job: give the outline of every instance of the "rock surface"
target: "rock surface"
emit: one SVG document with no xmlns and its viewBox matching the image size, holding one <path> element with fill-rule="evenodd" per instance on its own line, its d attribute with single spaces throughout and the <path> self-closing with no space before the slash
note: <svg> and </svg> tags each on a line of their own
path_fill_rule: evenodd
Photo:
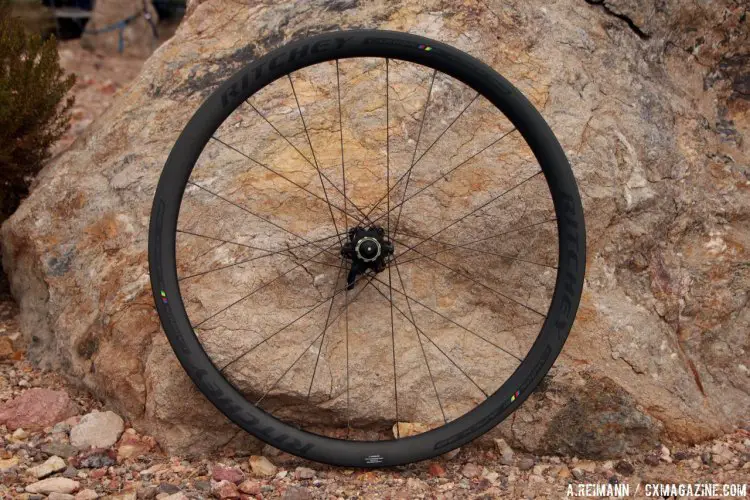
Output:
<svg viewBox="0 0 750 500">
<path fill-rule="evenodd" d="M 25 391 L 19 396 L 0 405 L 0 423 L 5 425 L 12 430 L 20 428 L 31 429 L 41 428 L 55 424 L 78 413 L 78 409 L 66 392 L 42 388 L 32 388 Z"/>
<path fill-rule="evenodd" d="M 151 197 L 162 166 L 177 135 L 204 97 L 236 68 L 285 41 L 321 30 L 367 26 L 416 32 L 453 44 L 492 65 L 526 94 L 550 124 L 571 160 L 583 196 L 589 241 L 586 288 L 573 332 L 551 375 L 514 416 L 496 430 L 513 448 L 605 458 L 622 455 L 626 449 L 650 449 L 666 438 L 694 443 L 732 429 L 750 414 L 749 340 L 750 240 L 750 169 L 748 162 L 747 22 L 740 2 L 624 1 L 580 2 L 414 2 L 371 4 L 348 2 L 279 3 L 247 7 L 229 0 L 190 2 L 189 15 L 174 37 L 148 60 L 141 75 L 79 141 L 47 167 L 19 211 L 2 226 L 4 262 L 21 309 L 23 330 L 32 343 L 28 355 L 45 367 L 64 369 L 172 452 L 193 453 L 221 447 L 237 436 L 236 429 L 199 395 L 181 369 L 159 329 L 150 294 L 146 252 Z M 312 392 L 320 411 L 304 413 L 315 423 L 343 418 L 341 399 L 331 404 L 326 398 L 341 391 L 337 344 L 329 339 Z M 310 222 L 326 216 L 279 184 L 259 177 L 267 203 L 285 202 L 280 215 Z M 204 293 L 187 306 L 207 318 L 209 304 L 229 300 L 240 289 L 217 295 L 224 280 L 202 282 Z M 323 163 L 336 167 L 335 128 L 324 122 L 314 123 Z M 389 413 L 391 392 L 356 400 L 365 422 Z M 460 290 L 449 290 L 444 299 L 465 305 L 460 312 L 474 324 L 486 323 L 487 304 L 466 306 Z M 400 416 L 416 423 L 435 410 L 426 390 Z M 187 242 L 186 252 L 211 251 L 216 263 L 234 261 L 242 252 Z M 219 323 L 225 344 L 209 343 L 208 350 L 240 346 L 247 336 Z M 266 104 L 281 126 L 292 107 L 272 93 Z M 404 387 L 418 387 L 430 378 L 414 365 L 404 366 Z M 345 97 L 346 105 L 383 107 L 369 92 Z M 215 149 L 207 152 L 206 169 L 216 160 L 238 169 L 242 164 Z M 427 203 L 441 205 L 474 192 L 469 178 L 460 197 L 451 190 Z M 393 111 L 403 117 L 419 108 L 419 101 L 405 97 Z M 395 135 L 394 154 L 415 134 L 413 123 Z M 275 343 L 279 357 L 262 361 L 277 367 L 296 345 Z M 258 387 L 250 365 L 236 374 L 239 385 Z M 446 93 L 442 102 L 448 115 L 465 96 Z M 227 134 L 264 136 L 258 131 L 246 132 L 243 115 Z M 316 270 L 309 281 L 331 285 L 336 275 Z M 302 100 L 313 97 L 317 89 L 302 76 Z M 288 386 L 275 395 L 306 395 L 309 388 Z M 439 376 L 449 394 L 456 375 L 447 370 Z M 404 210 L 406 228 L 420 215 Z M 290 300 L 282 315 L 294 315 L 296 304 Z M 365 373 L 354 372 L 354 385 L 365 383 Z M 296 144 L 304 148 L 304 134 L 294 129 Z M 424 280 L 423 290 L 447 286 Z M 447 158 L 462 150 L 453 142 L 454 151 L 438 151 Z M 387 318 L 375 316 L 369 322 L 383 327 Z M 254 304 L 276 313 L 278 304 Z M 456 400 L 451 409 L 457 412 L 466 401 Z M 316 358 L 303 360 L 311 373 Z M 258 277 L 244 274 L 235 285 Z M 383 143 L 365 144 L 378 152 Z"/>
</svg>

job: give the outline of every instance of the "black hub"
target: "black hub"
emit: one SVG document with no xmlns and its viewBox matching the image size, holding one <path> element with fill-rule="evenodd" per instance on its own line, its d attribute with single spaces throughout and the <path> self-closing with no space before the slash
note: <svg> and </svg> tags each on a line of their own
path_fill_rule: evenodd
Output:
<svg viewBox="0 0 750 500">
<path fill-rule="evenodd" d="M 386 238 L 384 229 L 376 225 L 366 229 L 360 226 L 349 229 L 348 234 L 349 240 L 341 247 L 341 254 L 352 262 L 347 281 L 347 288 L 352 289 L 357 276 L 365 273 L 369 268 L 378 273 L 384 270 L 394 251 L 393 243 Z"/>
</svg>

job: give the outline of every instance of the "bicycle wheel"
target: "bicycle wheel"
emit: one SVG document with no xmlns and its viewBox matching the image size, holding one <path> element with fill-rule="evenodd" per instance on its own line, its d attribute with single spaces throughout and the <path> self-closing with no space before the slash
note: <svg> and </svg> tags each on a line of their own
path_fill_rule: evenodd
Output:
<svg viewBox="0 0 750 500">
<path fill-rule="evenodd" d="M 440 455 L 485 433 L 515 410 L 548 372 L 566 340 L 579 303 L 585 267 L 585 229 L 578 189 L 563 150 L 542 117 L 517 89 L 485 64 L 450 46 L 418 36 L 387 31 L 345 31 L 320 35 L 288 44 L 251 63 L 220 86 L 198 109 L 173 147 L 160 178 L 152 208 L 149 249 L 152 288 L 162 325 L 182 366 L 205 396 L 233 422 L 271 445 L 298 456 L 335 465 L 369 467 L 404 464 Z"/>
</svg>

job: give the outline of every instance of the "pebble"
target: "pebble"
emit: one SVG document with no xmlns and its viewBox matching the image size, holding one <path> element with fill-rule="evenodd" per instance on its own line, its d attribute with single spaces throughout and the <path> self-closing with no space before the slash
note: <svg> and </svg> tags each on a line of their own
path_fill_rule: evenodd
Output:
<svg viewBox="0 0 750 500">
<path fill-rule="evenodd" d="M 436 462 L 431 462 L 428 468 L 428 472 L 430 476 L 437 477 L 442 477 L 446 475 L 446 471 L 442 465 Z"/>
<path fill-rule="evenodd" d="M 316 474 L 314 470 L 309 468 L 303 467 L 297 467 L 294 473 L 295 479 L 311 479 L 315 478 Z"/>
<path fill-rule="evenodd" d="M 71 445 L 63 442 L 53 441 L 54 442 L 46 443 L 40 447 L 40 451 L 48 455 L 54 455 L 67 458 L 74 456 L 78 453 L 78 449 Z"/>
<path fill-rule="evenodd" d="M 236 468 L 230 467 L 219 466 L 215 466 L 212 470 L 212 479 L 217 482 L 224 480 L 237 484 L 243 481 L 244 475 L 242 471 Z"/>
<path fill-rule="evenodd" d="M 261 494 L 261 490 L 260 483 L 256 481 L 250 480 L 244 480 L 238 487 L 239 491 L 246 494 L 250 495 L 254 495 L 256 496 Z"/>
<path fill-rule="evenodd" d="M 47 498 L 47 500 L 75 500 L 75 496 L 71 494 L 52 492 Z"/>
<path fill-rule="evenodd" d="M 158 487 L 158 491 L 162 493 L 166 493 L 170 495 L 176 493 L 180 491 L 179 487 L 173 484 L 165 482 L 161 482 Z"/>
<path fill-rule="evenodd" d="M 41 388 L 32 388 L 26 390 L 17 397 L 0 405 L 0 424 L 4 424 L 11 430 L 22 428 L 33 430 L 46 428 L 77 413 L 77 407 L 70 399 L 67 392 Z"/>
<path fill-rule="evenodd" d="M 471 479 L 480 476 L 481 472 L 481 468 L 473 463 L 466 463 L 461 470 L 461 474 L 465 477 Z"/>
<path fill-rule="evenodd" d="M 667 463 L 672 463 L 673 460 L 671 456 L 670 451 L 666 446 L 662 445 L 660 451 L 660 455 L 659 459 Z"/>
<path fill-rule="evenodd" d="M 75 496 L 75 500 L 95 500 L 99 497 L 98 493 L 94 490 L 90 489 L 85 489 L 78 492 Z"/>
<path fill-rule="evenodd" d="M 57 456 L 51 456 L 43 463 L 37 466 L 28 469 L 28 472 L 35 476 L 37 479 L 41 479 L 59 471 L 64 470 L 67 466 L 65 461 L 61 458 Z"/>
<path fill-rule="evenodd" d="M 219 499 L 223 499 L 238 498 L 239 494 L 237 487 L 234 483 L 226 480 L 224 480 L 217 482 L 212 482 L 211 488 L 211 492 L 214 497 Z"/>
<path fill-rule="evenodd" d="M 644 456 L 644 461 L 647 465 L 654 466 L 659 465 L 661 459 L 657 456 L 652 454 L 650 454 L 645 457 Z"/>
<path fill-rule="evenodd" d="M 580 481 L 581 480 L 585 477 L 585 472 L 581 469 L 577 467 L 576 467 L 572 469 L 572 474 L 574 478 Z"/>
<path fill-rule="evenodd" d="M 57 477 L 44 479 L 26 486 L 25 491 L 29 493 L 37 493 L 48 494 L 57 492 L 58 493 L 73 493 L 79 488 L 80 484 L 76 481 L 67 478 Z"/>
<path fill-rule="evenodd" d="M 17 442 L 21 441 L 25 441 L 29 436 L 29 434 L 22 428 L 18 428 L 12 433 L 11 438 L 12 440 Z"/>
<path fill-rule="evenodd" d="M 518 468 L 522 471 L 525 471 L 531 469 L 535 464 L 535 460 L 531 458 L 525 457 L 520 460 L 518 464 Z"/>
<path fill-rule="evenodd" d="M 268 477 L 276 474 L 277 470 L 276 466 L 263 456 L 254 455 L 249 458 L 249 464 L 252 471 L 254 475 L 263 477 L 264 476 Z"/>
<path fill-rule="evenodd" d="M 626 476 L 630 476 L 635 472 L 635 468 L 633 464 L 626 460 L 621 460 L 617 462 L 614 468 L 617 472 Z"/>
<path fill-rule="evenodd" d="M 507 444 L 505 440 L 501 438 L 498 438 L 494 440 L 497 449 L 500 454 L 499 462 L 504 465 L 512 465 L 514 458 L 514 453 L 511 447 Z"/>
<path fill-rule="evenodd" d="M 0 459 L 0 472 L 7 472 L 18 465 L 19 460 L 16 456 L 6 459 Z"/>
<path fill-rule="evenodd" d="M 115 444 L 124 430 L 124 422 L 120 416 L 110 411 L 103 412 L 93 412 L 86 415 L 81 418 L 80 422 L 73 427 L 70 432 L 70 443 L 80 449 L 91 448 L 108 448 Z"/>
<path fill-rule="evenodd" d="M 285 490 L 281 497 L 282 500 L 308 500 L 313 498 L 310 492 L 305 488 L 292 486 Z"/>
</svg>

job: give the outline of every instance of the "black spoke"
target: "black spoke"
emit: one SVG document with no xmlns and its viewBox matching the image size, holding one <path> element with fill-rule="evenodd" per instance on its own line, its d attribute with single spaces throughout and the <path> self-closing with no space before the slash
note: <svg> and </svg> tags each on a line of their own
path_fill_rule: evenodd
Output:
<svg viewBox="0 0 750 500">
<path fill-rule="evenodd" d="M 475 387 L 483 393 L 485 397 L 488 397 L 487 392 L 470 376 L 439 346 L 427 335 L 414 324 L 418 335 L 421 334 L 447 358 Z M 376 286 L 372 285 L 386 300 L 390 301 L 391 307 L 398 311 L 407 321 L 409 320 L 408 316 L 399 308 L 393 304 L 392 300 Z M 384 283 L 376 278 L 375 278 L 377 282 Z M 398 423 L 396 426 L 398 430 Z"/>
<path fill-rule="evenodd" d="M 439 316 L 449 322 L 457 326 L 468 333 L 473 335 L 498 349 L 499 350 L 521 362 L 521 358 L 510 352 L 488 339 L 484 336 L 479 334 L 455 321 L 442 313 L 434 309 L 415 298 L 408 295 L 405 291 L 401 291 L 397 289 L 392 289 L 396 292 L 408 298 L 411 302 L 415 303 Z M 386 286 L 388 284 L 374 276 L 372 279 Z M 538 322 L 534 322 L 521 325 L 521 327 L 535 324 Z M 511 330 L 502 330 L 497 333 L 507 333 Z"/>
<path fill-rule="evenodd" d="M 557 221 L 557 218 L 551 218 L 543 221 L 527 225 L 520 228 L 509 230 L 468 242 L 458 244 L 457 246 L 461 246 L 470 245 L 489 240 L 491 239 L 521 231 L 532 227 Z M 432 253 L 426 255 L 432 256 L 451 250 L 449 247 L 444 249 L 439 249 Z M 418 256 L 404 261 L 399 261 L 403 265 L 423 258 Z M 415 238 L 421 239 L 425 238 L 423 236 L 407 234 L 402 232 L 404 235 Z M 435 240 L 436 242 L 445 243 L 439 240 Z"/>
<path fill-rule="evenodd" d="M 543 172 L 539 170 L 519 183 L 495 196 L 490 199 L 468 213 L 450 223 L 449 225 L 445 226 L 427 238 L 422 240 L 397 256 L 396 258 L 401 257 L 415 248 L 431 240 L 436 236 L 442 233 L 451 227 L 452 227 L 501 198 L 512 191 L 529 181 Z"/>
<path fill-rule="evenodd" d="M 325 330 L 316 336 L 313 340 L 301 353 L 285 371 L 263 395 L 254 403 L 257 407 L 265 398 L 291 370 L 304 355 L 324 334 L 327 328 Z M 362 287 L 355 294 L 352 298 L 352 302 L 367 285 L 371 283 L 372 278 Z M 330 323 L 332 325 L 343 312 L 339 312 Z"/>
<path fill-rule="evenodd" d="M 393 207 L 394 210 L 401 207 L 406 203 L 414 198 L 424 191 L 432 186 L 467 163 L 482 153 L 495 145 L 501 141 L 517 129 L 513 128 L 473 154 L 454 167 L 445 172 L 441 173 L 434 179 L 424 186 L 420 188 L 410 196 Z M 380 220 L 389 214 L 387 213 L 379 216 L 371 221 L 374 223 Z M 401 181 L 399 180 L 396 184 Z"/>
<path fill-rule="evenodd" d="M 340 212 L 345 213 L 342 208 L 332 203 L 328 200 L 327 193 L 325 198 L 323 198 L 308 189 L 302 185 L 264 164 L 259 162 L 253 158 L 234 147 L 219 139 L 215 135 L 211 138 L 224 146 L 272 173 L 280 177 L 318 200 L 319 200 L 327 205 L 331 214 L 334 208 Z M 350 215 L 354 219 L 359 220 L 354 215 Z M 338 234 L 338 231 L 334 222 L 335 229 Z"/>
<path fill-rule="evenodd" d="M 454 269 L 447 265 L 421 252 L 414 247 L 406 245 L 403 242 L 399 244 L 407 247 L 407 251 L 403 252 L 402 255 L 411 250 L 423 257 L 441 266 L 454 273 L 459 275 L 480 286 L 504 298 L 509 301 L 514 303 L 542 317 L 546 317 L 545 314 L 520 301 L 509 296 L 477 280 L 467 273 Z"/>
<path fill-rule="evenodd" d="M 252 104 L 246 100 L 245 103 L 251 107 L 271 128 L 295 150 L 308 164 L 317 170 L 318 174 L 324 178 L 336 191 L 344 197 L 344 212 L 346 212 L 346 205 L 347 201 L 364 217 L 364 212 L 356 205 L 350 199 L 346 198 L 345 187 L 343 193 L 322 170 L 318 169 L 316 165 L 290 141 L 290 139 L 283 134 L 281 132 L 275 125 Z"/>
<path fill-rule="evenodd" d="M 456 122 L 473 103 L 478 98 L 479 94 L 477 93 L 474 97 L 461 111 L 454 119 L 429 146 L 412 165 L 409 170 L 409 172 L 417 165 L 426 154 L 443 136 Z M 373 207 L 366 213 L 366 218 L 369 218 L 369 216 L 386 197 L 390 195 L 390 191 L 396 187 L 407 175 L 407 171 L 399 177 L 399 178 L 389 190 L 384 197 L 377 201 Z M 382 218 L 381 215 L 378 219 Z"/>
<path fill-rule="evenodd" d="M 435 238 L 434 243 L 450 247 L 436 253 L 443 253 L 450 251 L 465 250 L 486 255 L 494 256 L 509 260 L 531 264 L 556 270 L 557 266 L 537 262 L 502 253 L 488 251 L 471 247 L 470 245 L 476 243 L 464 244 L 455 244 L 436 239 Z M 396 242 L 408 247 L 403 241 L 393 237 L 390 237 Z M 418 252 L 421 256 L 427 256 L 424 253 Z"/>
<path fill-rule="evenodd" d="M 297 322 L 313 312 L 322 305 L 330 300 L 333 302 L 336 296 L 343 292 L 346 293 L 347 289 L 346 287 L 338 289 L 334 289 L 334 294 L 323 299 L 314 304 L 311 308 L 290 322 L 282 326 L 269 336 L 264 338 L 258 343 L 234 358 L 223 366 L 220 371 L 225 371 L 230 366 L 251 353 L 258 347 L 264 344 Z"/>
<path fill-rule="evenodd" d="M 252 216 L 257 218 L 295 237 L 304 241 L 309 244 L 313 244 L 317 248 L 321 248 L 320 246 L 316 245 L 311 241 L 306 238 L 295 233 L 274 222 L 267 218 L 255 213 L 243 206 L 230 200 L 227 198 L 212 191 L 207 188 L 189 180 L 188 183 L 236 207 Z M 332 255 L 336 255 L 326 249 L 325 251 Z"/>
<path fill-rule="evenodd" d="M 314 380 L 317 370 L 317 368 L 325 340 L 326 333 L 328 329 L 330 319 L 336 294 L 334 293 L 331 300 L 323 330 L 323 336 L 321 342 L 321 346 L 316 357 L 316 361 L 314 366 L 314 370 L 310 382 L 307 397 L 308 402 L 309 400 Z M 340 267 L 335 279 L 333 287 L 335 291 L 341 275 L 341 269 L 345 269 L 342 267 Z"/>
<path fill-rule="evenodd" d="M 405 293 L 407 306 L 410 317 L 410 322 L 414 325 L 416 336 L 419 342 L 420 347 L 430 378 L 438 404 L 445 423 L 448 422 L 435 382 L 424 347 L 412 308 L 410 300 L 406 292 L 406 288 L 398 264 L 394 262 L 401 286 L 402 289 Z M 391 294 L 391 304 L 393 307 L 392 296 L 392 291 Z"/>
<path fill-rule="evenodd" d="M 433 70 L 433 71 L 427 96 L 424 106 L 418 134 L 409 169 L 408 169 L 402 198 L 394 227 L 393 236 L 397 233 L 404 201 L 407 193 L 412 170 L 415 164 L 416 154 L 417 153 L 426 117 L 428 107 L 431 96 L 434 83 L 437 72 L 437 70 Z M 390 207 L 387 211 L 390 212 Z"/>
<path fill-rule="evenodd" d="M 248 298 L 257 292 L 268 286 L 294 270 L 302 266 L 320 254 L 335 246 L 335 243 L 327 248 L 320 251 L 308 259 L 300 263 L 298 263 L 293 267 L 282 273 L 272 280 L 261 284 L 249 293 L 201 321 L 197 324 L 192 326 L 194 329 L 199 327 L 206 322 L 211 319 Z"/>
</svg>

